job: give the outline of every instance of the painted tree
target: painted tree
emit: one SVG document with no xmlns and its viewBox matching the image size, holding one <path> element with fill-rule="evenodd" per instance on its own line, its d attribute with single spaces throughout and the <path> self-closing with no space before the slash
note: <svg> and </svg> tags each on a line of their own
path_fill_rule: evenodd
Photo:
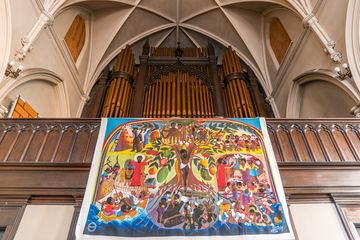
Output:
<svg viewBox="0 0 360 240">
<path fill-rule="evenodd" d="M 181 168 L 182 154 L 184 159 L 189 158 L 188 160 L 190 167 L 188 174 L 188 181 L 193 185 L 206 183 L 213 180 L 216 175 L 217 169 L 215 160 L 216 156 L 226 154 L 226 151 L 221 148 L 219 141 L 222 141 L 225 135 L 234 134 L 240 130 L 247 130 L 245 129 L 241 129 L 241 125 L 229 122 L 207 122 L 205 121 L 200 123 L 195 120 L 182 120 L 171 120 L 169 121 L 188 128 L 191 127 L 195 128 L 198 134 L 203 134 L 202 139 L 200 135 L 195 137 L 195 133 L 187 132 L 187 136 L 192 135 L 186 139 L 177 139 L 176 143 L 164 138 L 168 136 L 163 136 L 152 143 L 151 146 L 144 148 L 143 152 L 148 155 L 152 156 L 152 162 L 149 166 L 149 175 L 156 175 L 157 182 L 161 184 L 165 182 L 172 183 L 179 185 L 185 185 L 181 178 L 184 173 Z M 169 123 L 164 121 L 163 126 L 156 126 L 156 129 L 160 129 L 163 131 Z M 194 165 L 198 172 L 198 177 L 195 176 L 193 171 L 192 164 Z M 167 178 L 173 169 L 176 174 L 170 179 Z M 185 160 L 184 165 L 187 164 Z"/>
</svg>

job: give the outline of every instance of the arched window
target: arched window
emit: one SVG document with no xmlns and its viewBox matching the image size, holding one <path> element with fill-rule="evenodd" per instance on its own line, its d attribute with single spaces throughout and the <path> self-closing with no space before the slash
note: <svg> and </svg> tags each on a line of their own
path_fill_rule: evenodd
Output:
<svg viewBox="0 0 360 240">
<path fill-rule="evenodd" d="M 287 51 L 291 43 L 291 40 L 289 36 L 281 22 L 278 18 L 274 18 L 270 23 L 270 43 L 273 51 L 279 63 L 281 63 L 284 58 Z"/>
<path fill-rule="evenodd" d="M 71 25 L 65 36 L 65 39 L 64 39 L 74 61 L 76 62 L 78 58 L 85 43 L 86 31 L 85 22 L 84 18 L 79 15 L 77 15 Z"/>
</svg>

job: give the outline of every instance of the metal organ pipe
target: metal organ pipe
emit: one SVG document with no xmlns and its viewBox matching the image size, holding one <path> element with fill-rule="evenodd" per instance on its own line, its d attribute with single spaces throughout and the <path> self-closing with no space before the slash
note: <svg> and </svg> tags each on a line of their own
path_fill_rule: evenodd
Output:
<svg viewBox="0 0 360 240">
<path fill-rule="evenodd" d="M 130 106 L 132 102 L 133 94 L 133 87 L 132 85 L 135 67 L 135 62 L 133 54 L 132 54 L 129 46 L 125 46 L 127 47 L 121 51 L 117 58 L 117 61 L 113 70 L 113 77 L 110 83 L 110 87 L 108 88 L 102 110 L 101 117 L 128 117 L 130 110 Z"/>
<path fill-rule="evenodd" d="M 255 117 L 256 115 L 254 108 L 254 104 L 250 95 L 249 91 L 243 71 L 240 63 L 240 59 L 232 49 L 230 46 L 226 52 L 225 52 L 223 60 L 223 68 L 225 92 L 225 97 L 227 112 L 227 117 Z"/>
</svg>

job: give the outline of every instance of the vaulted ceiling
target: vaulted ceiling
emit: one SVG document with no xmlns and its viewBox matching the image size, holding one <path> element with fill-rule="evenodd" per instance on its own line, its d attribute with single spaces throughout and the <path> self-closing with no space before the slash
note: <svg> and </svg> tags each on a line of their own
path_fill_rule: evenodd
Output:
<svg viewBox="0 0 360 240">
<path fill-rule="evenodd" d="M 149 38 L 151 46 L 175 47 L 177 40 L 181 42 L 182 47 L 205 47 L 209 41 L 214 44 L 220 61 L 223 49 L 230 45 L 234 48 L 244 62 L 252 67 L 261 79 L 264 72 L 265 64 L 262 36 L 262 13 L 268 9 L 274 7 L 292 8 L 288 2 L 284 0 L 253 1 L 235 0 L 120 0 L 115 1 L 77 0 L 68 0 L 64 7 L 76 6 L 87 9 L 93 14 L 93 46 L 91 71 L 98 71 L 111 61 L 127 43 L 132 45 L 136 56 L 140 54 L 145 38 Z"/>
</svg>

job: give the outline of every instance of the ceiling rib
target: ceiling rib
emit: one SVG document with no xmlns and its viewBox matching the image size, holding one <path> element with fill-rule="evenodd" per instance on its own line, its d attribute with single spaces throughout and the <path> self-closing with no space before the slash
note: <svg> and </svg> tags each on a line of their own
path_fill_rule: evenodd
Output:
<svg viewBox="0 0 360 240">
<path fill-rule="evenodd" d="M 159 16 L 171 22 L 174 22 L 175 24 L 176 20 L 172 18 L 171 18 L 168 16 L 160 12 L 155 10 L 142 5 L 139 5 L 136 7 L 149 12 Z"/>
<path fill-rule="evenodd" d="M 175 29 L 175 27 L 171 29 L 164 35 L 164 37 L 159 40 L 155 45 L 155 47 L 159 47 L 170 35 Z"/>
<path fill-rule="evenodd" d="M 212 7 L 205 9 L 196 13 L 192 14 L 187 17 L 183 19 L 180 19 L 182 20 L 178 23 L 183 23 L 192 19 L 196 17 L 206 13 L 214 10 L 220 8 L 217 6 L 212 6 Z"/>
<path fill-rule="evenodd" d="M 197 48 L 201 48 L 201 46 L 191 35 L 188 31 L 185 30 L 187 29 L 181 28 L 181 30 L 192 42 Z"/>
</svg>

